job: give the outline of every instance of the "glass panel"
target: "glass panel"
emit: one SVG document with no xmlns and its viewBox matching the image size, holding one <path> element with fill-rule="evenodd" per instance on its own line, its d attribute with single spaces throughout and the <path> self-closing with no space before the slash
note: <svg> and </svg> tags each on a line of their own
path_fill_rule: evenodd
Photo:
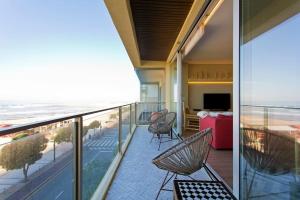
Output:
<svg viewBox="0 0 300 200">
<path fill-rule="evenodd" d="M 134 131 L 135 125 L 136 124 L 135 119 L 135 104 L 132 104 L 131 107 L 131 123 L 132 133 Z"/>
<path fill-rule="evenodd" d="M 165 103 L 163 103 L 157 102 L 159 103 L 153 102 L 139 102 L 141 103 L 137 103 L 137 118 L 138 122 L 136 122 L 140 125 L 144 125 L 148 124 L 148 120 L 151 114 L 151 113 L 160 111 L 164 109 L 165 107 Z"/>
<path fill-rule="evenodd" d="M 171 88 L 172 86 L 171 93 L 172 98 L 171 96 L 171 98 L 170 111 L 178 113 L 177 112 L 177 69 L 176 65 L 173 64 L 172 67 L 171 74 L 172 72 L 171 77 L 172 75 L 171 80 Z M 174 125 L 174 129 L 177 130 L 177 120 L 176 118 Z"/>
<path fill-rule="evenodd" d="M 143 83 L 140 87 L 141 102 L 158 102 L 159 100 L 159 85 L 155 83 L 151 83 L 147 84 Z"/>
<path fill-rule="evenodd" d="M 300 71 L 300 62 L 299 58 L 300 46 L 300 31 L 299 27 L 300 21 L 300 5 L 299 0 L 294 0 L 280 1 L 282 0 L 264 1 L 242 0 L 241 5 L 240 80 L 241 102 L 241 148 L 240 165 L 241 199 L 300 199 L 299 155 L 300 129 L 300 96 L 299 89 L 300 81 L 299 77 Z"/>
<path fill-rule="evenodd" d="M 48 125 L 0 137 L 1 144 L 0 149 L 0 199 L 20 199 L 24 198 L 37 200 L 44 199 L 48 200 L 57 199 L 73 199 L 73 156 L 74 158 L 72 141 L 73 143 L 74 130 L 72 120 L 68 120 Z"/>
<path fill-rule="evenodd" d="M 177 69 L 176 65 L 172 67 L 172 88 L 171 92 L 172 96 L 171 105 L 171 111 L 176 112 L 177 112 Z"/>
<path fill-rule="evenodd" d="M 94 115 L 90 115 L 83 118 L 83 167 L 82 171 L 83 177 L 83 181 L 82 185 L 83 189 L 83 199 L 90 199 L 106 173 L 110 165 L 118 152 L 118 128 L 119 116 L 118 109 L 114 109 L 112 110 L 103 112 L 100 114 Z"/>
<path fill-rule="evenodd" d="M 138 103 L 137 104 L 137 124 L 142 125 L 147 124 L 148 122 L 148 118 L 149 118 L 151 113 L 148 110 L 148 103 L 140 102 Z"/>
<path fill-rule="evenodd" d="M 122 109 L 122 134 L 121 136 L 122 140 L 122 144 L 123 146 L 124 142 L 126 139 L 130 131 L 130 107 L 129 105 L 127 106 L 123 106 Z"/>
</svg>

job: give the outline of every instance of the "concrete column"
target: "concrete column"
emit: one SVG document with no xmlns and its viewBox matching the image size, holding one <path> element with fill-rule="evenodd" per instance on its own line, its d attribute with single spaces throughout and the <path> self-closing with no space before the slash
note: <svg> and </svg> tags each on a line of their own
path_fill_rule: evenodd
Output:
<svg viewBox="0 0 300 200">
<path fill-rule="evenodd" d="M 182 135 L 182 101 L 182 56 L 181 52 L 178 52 L 177 55 L 177 130 L 179 135 Z"/>
</svg>

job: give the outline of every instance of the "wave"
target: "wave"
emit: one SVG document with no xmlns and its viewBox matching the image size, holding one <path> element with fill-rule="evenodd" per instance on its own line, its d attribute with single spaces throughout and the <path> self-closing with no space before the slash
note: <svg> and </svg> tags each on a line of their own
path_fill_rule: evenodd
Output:
<svg viewBox="0 0 300 200">
<path fill-rule="evenodd" d="M 73 106 L 53 104 L 11 104 L 6 103 L 4 104 L 0 104 L 0 124 L 5 124 L 20 125 L 26 123 L 31 123 L 36 121 L 45 120 L 58 117 L 63 116 L 70 114 L 74 114 L 99 109 L 99 107 L 85 106 Z"/>
</svg>

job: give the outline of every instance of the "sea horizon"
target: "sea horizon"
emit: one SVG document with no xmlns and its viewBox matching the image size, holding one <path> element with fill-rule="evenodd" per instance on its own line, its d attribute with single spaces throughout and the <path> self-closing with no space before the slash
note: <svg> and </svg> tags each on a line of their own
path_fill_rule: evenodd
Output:
<svg viewBox="0 0 300 200">
<path fill-rule="evenodd" d="M 6 101 L 0 100 L 0 128 L 6 128 L 12 126 L 24 125 L 25 124 L 52 119 L 69 115 L 87 112 L 95 110 L 107 108 L 116 106 L 124 104 L 123 102 L 108 102 L 86 103 L 69 103 L 51 102 L 49 103 L 29 101 Z"/>
</svg>

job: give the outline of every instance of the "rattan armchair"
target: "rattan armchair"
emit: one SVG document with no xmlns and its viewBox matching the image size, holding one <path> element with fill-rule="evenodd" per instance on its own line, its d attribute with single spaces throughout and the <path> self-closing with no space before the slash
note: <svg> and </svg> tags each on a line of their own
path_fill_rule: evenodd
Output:
<svg viewBox="0 0 300 200">
<path fill-rule="evenodd" d="M 211 179 L 215 179 L 215 177 L 206 166 L 206 162 L 210 149 L 210 145 L 212 141 L 212 132 L 210 128 L 208 128 L 185 139 L 180 142 L 162 153 L 153 159 L 153 163 L 159 168 L 168 171 L 162 183 L 159 191 L 156 197 L 158 200 L 159 195 L 162 190 L 171 191 L 171 190 L 164 188 L 169 181 L 173 178 L 177 179 L 177 175 L 189 176 L 195 172 L 203 168 L 204 168 Z M 170 172 L 174 173 L 168 178 Z"/>
<path fill-rule="evenodd" d="M 151 140 L 152 141 L 155 135 L 158 137 L 159 141 L 159 144 L 158 151 L 160 148 L 161 143 L 166 142 L 168 141 L 162 141 L 162 135 L 166 135 L 166 134 L 171 136 L 171 140 L 172 138 L 172 128 L 176 118 L 176 113 L 174 112 L 168 112 L 170 113 L 163 114 L 157 119 L 152 123 L 149 125 L 148 130 L 149 132 L 153 134 L 153 136 Z"/>
</svg>

